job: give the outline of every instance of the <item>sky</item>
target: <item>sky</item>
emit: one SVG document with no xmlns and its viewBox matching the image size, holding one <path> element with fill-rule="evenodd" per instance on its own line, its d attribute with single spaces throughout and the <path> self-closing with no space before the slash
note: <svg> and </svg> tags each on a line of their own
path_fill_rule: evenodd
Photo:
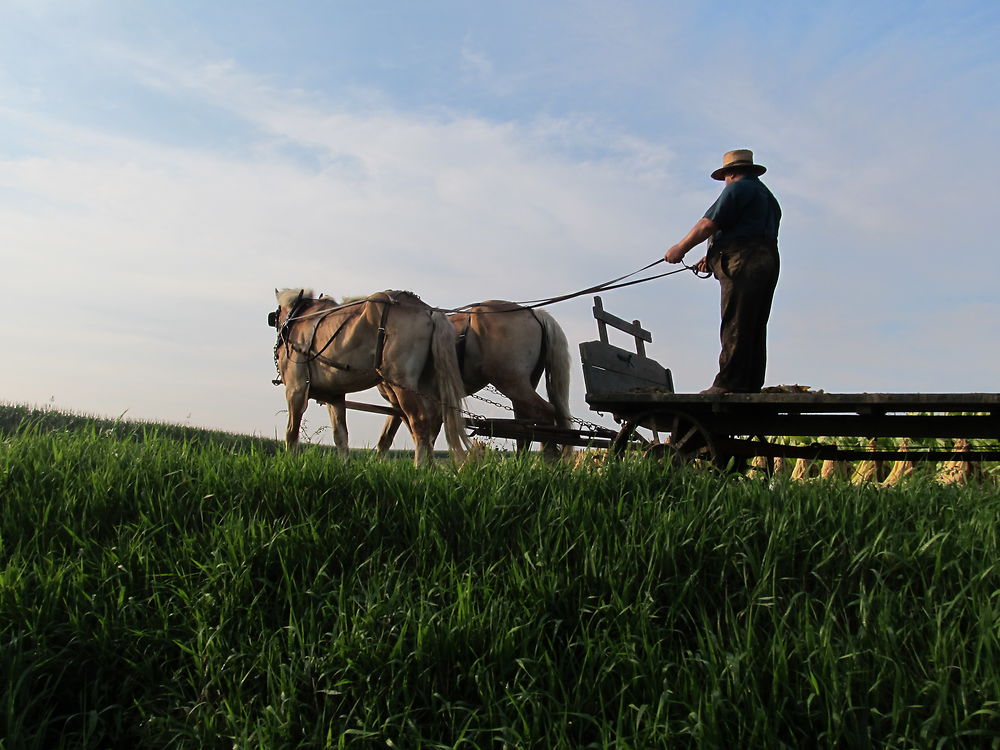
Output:
<svg viewBox="0 0 1000 750">
<path fill-rule="evenodd" d="M 629 273 L 661 257 L 712 204 L 722 184 L 708 178 L 728 149 L 751 148 L 784 212 L 779 240 L 782 268 L 770 322 L 767 385 L 798 383 L 829 392 L 1000 392 L 1000 248 L 990 229 L 999 200 L 1000 3 L 972 0 L 739 4 L 726 2 L 513 0 L 507 2 L 318 0 L 196 2 L 192 0 L 0 0 L 0 280 L 6 335 L 0 402 L 281 437 L 286 417 L 282 388 L 272 386 L 274 331 L 265 324 L 277 288 L 305 286 L 337 297 L 404 288 L 445 309 L 485 299 L 527 300 L 557 296 Z M 684 273 L 603 294 L 604 308 L 653 332 L 646 353 L 671 370 L 678 392 L 695 392 L 711 384 L 718 362 L 719 284 Z M 549 306 L 572 344 L 574 416 L 611 427 L 613 420 L 586 407 L 577 344 L 597 337 L 590 295 Z M 351 446 L 374 445 L 382 419 L 351 412 Z M 324 410 L 314 405 L 306 413 L 305 438 L 329 443 Z M 472 399 L 469 410 L 498 417 L 505 412 Z M 374 390 L 351 398 L 378 404 Z"/>
</svg>

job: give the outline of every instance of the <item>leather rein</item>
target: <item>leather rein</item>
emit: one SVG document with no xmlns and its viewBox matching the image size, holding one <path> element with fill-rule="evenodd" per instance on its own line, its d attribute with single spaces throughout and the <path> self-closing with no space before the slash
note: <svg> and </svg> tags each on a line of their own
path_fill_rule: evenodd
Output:
<svg viewBox="0 0 1000 750">
<path fill-rule="evenodd" d="M 278 329 L 277 339 L 274 349 L 274 359 L 278 375 L 272 382 L 276 385 L 283 383 L 278 365 L 278 351 L 284 344 L 287 358 L 292 362 L 309 364 L 317 360 L 336 369 L 350 370 L 352 366 L 328 358 L 322 354 L 332 343 L 347 323 L 357 316 L 348 316 L 319 350 L 313 351 L 313 342 L 320 323 L 329 315 L 345 308 L 371 302 L 379 303 L 383 305 L 376 341 L 374 360 L 374 369 L 378 372 L 381 365 L 385 339 L 385 327 L 390 307 L 400 302 L 390 295 L 387 300 L 367 298 L 335 306 L 321 312 L 308 315 L 296 315 L 303 304 L 314 300 L 304 300 L 301 290 L 285 320 L 278 328 L 281 307 L 268 315 L 268 325 Z M 623 281 L 665 261 L 661 258 L 641 268 L 614 279 L 574 292 L 544 299 L 511 303 L 516 307 L 499 310 L 479 311 L 475 314 L 497 314 L 525 309 L 532 310 L 587 294 L 625 287 L 668 276 L 688 270 L 700 278 L 708 278 L 711 274 L 701 275 L 694 266 L 684 265 L 678 269 L 628 281 Z M 311 334 L 309 347 L 305 349 L 291 341 L 290 332 L 292 325 L 313 316 L 317 318 Z M 481 303 L 470 303 L 461 307 L 448 309 L 433 307 L 428 309 L 433 312 L 456 313 L 464 311 Z M 464 359 L 467 328 L 459 336 L 458 351 L 460 362 Z M 292 360 L 292 351 L 305 356 L 305 360 Z"/>
</svg>

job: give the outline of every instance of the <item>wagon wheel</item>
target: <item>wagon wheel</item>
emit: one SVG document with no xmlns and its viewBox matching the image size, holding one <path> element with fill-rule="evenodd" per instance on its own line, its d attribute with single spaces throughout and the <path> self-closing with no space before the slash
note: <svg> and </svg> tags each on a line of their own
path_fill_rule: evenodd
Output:
<svg viewBox="0 0 1000 750">
<path fill-rule="evenodd" d="M 612 452 L 619 456 L 623 453 L 637 427 L 648 420 L 657 420 L 657 429 L 670 432 L 669 442 L 648 445 L 645 452 L 648 456 L 659 459 L 668 459 L 675 465 L 685 464 L 695 460 L 704 460 L 719 466 L 721 457 L 718 451 L 715 438 L 698 420 L 684 413 L 653 410 L 642 414 L 624 424 L 612 443 Z"/>
<path fill-rule="evenodd" d="M 630 421 L 623 422 L 621 427 L 609 445 L 609 450 L 611 454 L 617 457 L 622 457 L 629 448 L 637 448 L 648 451 L 654 444 L 637 431 L 640 425 L 638 421 Z"/>
<path fill-rule="evenodd" d="M 715 437 L 700 421 L 689 415 L 678 413 L 673 415 L 669 441 L 666 445 L 671 452 L 673 461 L 681 463 L 689 463 L 695 460 L 702 460 L 717 466 L 724 466 L 728 457 L 723 457 L 719 451 Z"/>
</svg>

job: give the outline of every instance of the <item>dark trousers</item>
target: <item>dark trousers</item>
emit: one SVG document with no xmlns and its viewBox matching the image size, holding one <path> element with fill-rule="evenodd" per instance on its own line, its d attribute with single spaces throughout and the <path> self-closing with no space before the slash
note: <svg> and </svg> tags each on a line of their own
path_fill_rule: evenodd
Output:
<svg viewBox="0 0 1000 750">
<path fill-rule="evenodd" d="M 766 329 L 780 265 L 776 242 L 762 240 L 745 240 L 731 243 L 720 249 L 713 248 L 709 255 L 709 266 L 721 285 L 721 350 L 718 373 L 713 385 L 737 392 L 759 392 L 764 382 L 766 363 Z"/>
</svg>

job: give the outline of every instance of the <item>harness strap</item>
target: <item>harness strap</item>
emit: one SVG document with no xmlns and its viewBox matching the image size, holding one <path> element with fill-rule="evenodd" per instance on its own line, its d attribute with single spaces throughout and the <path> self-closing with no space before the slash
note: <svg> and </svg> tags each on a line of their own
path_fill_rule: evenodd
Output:
<svg viewBox="0 0 1000 750">
<path fill-rule="evenodd" d="M 548 346 L 548 336 L 545 327 L 533 310 L 529 308 L 532 315 L 540 327 L 541 335 L 541 345 L 538 360 L 531 374 L 531 381 L 534 386 L 540 379 L 545 366 L 547 346 Z"/>
<path fill-rule="evenodd" d="M 309 364 L 314 361 L 319 361 L 322 363 L 337 369 L 348 371 L 353 369 L 351 365 L 346 363 L 341 363 L 317 353 L 311 353 L 306 349 L 297 344 L 290 344 L 292 350 L 300 354 L 308 355 L 307 358 L 293 362 L 293 364 Z"/>
<path fill-rule="evenodd" d="M 313 352 L 313 342 L 320 323 L 331 314 L 345 307 L 339 306 L 323 312 L 317 316 L 310 335 L 309 346 L 305 348 L 292 342 L 290 332 L 293 324 L 304 318 L 299 318 L 295 315 L 304 302 L 301 291 L 295 302 L 291 305 L 289 313 L 278 332 L 274 352 L 275 367 L 278 371 L 278 377 L 272 380 L 273 385 L 281 385 L 283 381 L 278 363 L 278 349 L 284 344 L 287 359 L 294 364 L 305 364 L 307 368 L 307 385 L 311 380 L 311 362 L 317 359 L 324 363 L 337 369 L 348 370 L 352 369 L 350 365 L 334 361 L 322 354 L 340 333 L 347 323 L 354 319 L 354 315 L 346 317 L 320 350 Z M 305 356 L 302 360 L 292 361 L 290 356 L 292 351 Z M 280 309 L 271 315 L 277 316 Z"/>
<path fill-rule="evenodd" d="M 458 335 L 456 343 L 456 351 L 458 358 L 460 373 L 464 373 L 468 333 L 471 325 L 467 322 L 465 327 Z"/>
<path fill-rule="evenodd" d="M 388 300 L 385 303 L 380 300 L 369 300 L 375 302 L 382 302 L 382 312 L 380 318 L 379 326 L 376 333 L 376 342 L 374 354 L 374 369 L 381 378 L 382 374 L 380 371 L 382 363 L 386 338 L 386 327 L 389 310 L 392 305 L 398 304 L 398 300 L 389 293 L 387 293 Z"/>
<path fill-rule="evenodd" d="M 352 321 L 356 316 L 352 315 L 345 318 L 323 346 L 313 354 L 309 355 L 309 360 L 320 359 L 322 354 L 338 336 L 348 322 Z M 315 338 L 316 332 L 320 323 L 326 316 L 318 318 L 313 330 L 310 341 L 309 351 L 312 351 L 312 342 Z M 350 367 L 345 365 L 340 369 L 350 369 Z M 321 358 L 325 361 L 330 362 L 325 358 Z"/>
</svg>

